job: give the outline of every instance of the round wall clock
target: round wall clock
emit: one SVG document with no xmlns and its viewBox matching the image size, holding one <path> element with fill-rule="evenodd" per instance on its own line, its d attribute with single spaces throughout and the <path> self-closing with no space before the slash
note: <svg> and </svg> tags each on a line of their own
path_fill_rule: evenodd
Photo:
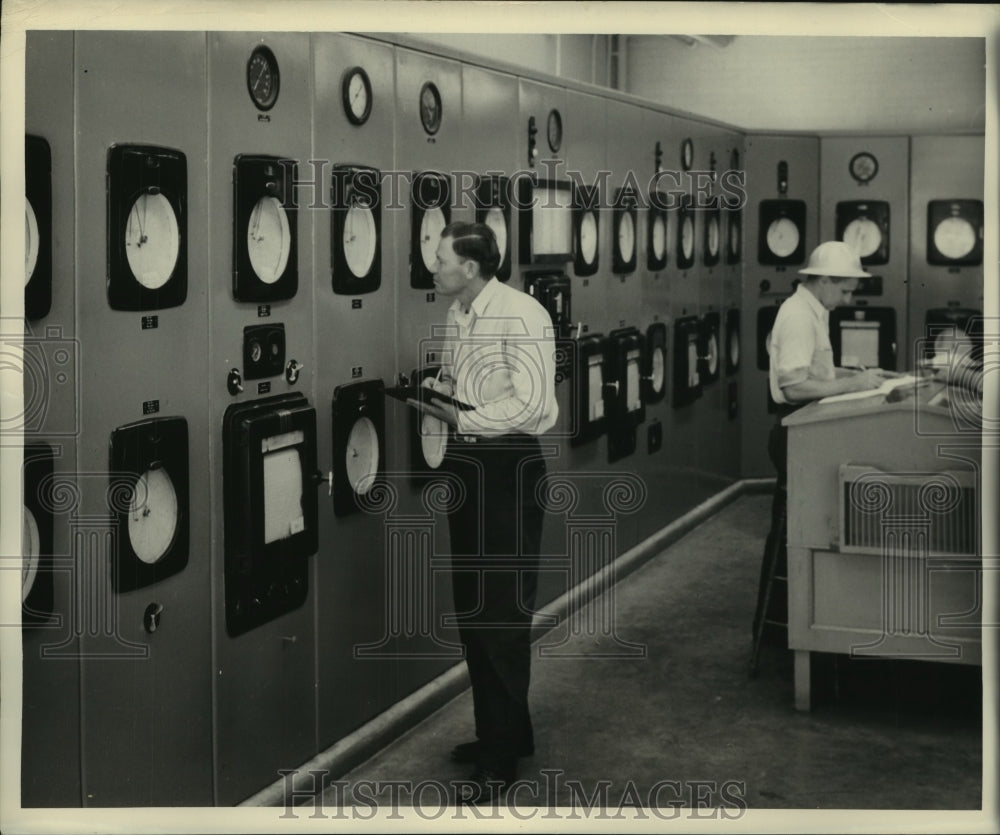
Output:
<svg viewBox="0 0 1000 835">
<path fill-rule="evenodd" d="M 692 168 L 693 162 L 693 143 L 691 138 L 687 138 L 683 140 L 681 152 L 681 163 L 683 170 L 688 171 Z"/>
<path fill-rule="evenodd" d="M 170 550 L 175 537 L 179 521 L 179 513 L 177 495 L 170 477 L 163 468 L 146 470 L 135 483 L 130 501 L 127 525 L 129 542 L 136 557 L 148 566 L 159 562 Z"/>
<path fill-rule="evenodd" d="M 430 135 L 436 134 L 440 127 L 442 119 L 442 101 L 437 86 L 432 82 L 425 82 L 420 91 L 419 102 L 420 119 L 425 131 Z"/>
<path fill-rule="evenodd" d="M 251 266 L 258 277 L 264 284 L 273 284 L 284 274 L 291 250 L 291 238 L 290 227 L 285 209 L 277 198 L 272 196 L 264 196 L 259 199 L 252 210 L 247 227 L 247 248 Z"/>
<path fill-rule="evenodd" d="M 852 157 L 849 163 L 849 170 L 853 178 L 860 184 L 865 184 L 872 180 L 878 172 L 878 162 L 874 155 L 866 151 L 857 154 Z"/>
<path fill-rule="evenodd" d="M 268 47 L 261 45 L 253 50 L 247 64 L 246 74 L 248 90 L 252 100 L 258 109 L 266 111 L 272 108 L 276 102 L 279 93 L 280 79 L 278 65 L 274 54 Z"/>
<path fill-rule="evenodd" d="M 342 96 L 345 113 L 350 122 L 356 125 L 363 125 L 370 116 L 373 104 L 373 95 L 370 80 L 365 70 L 358 65 L 346 71 L 342 81 Z"/>
<path fill-rule="evenodd" d="M 549 147 L 553 153 L 558 152 L 561 146 L 563 135 L 563 127 L 560 113 L 557 109 L 553 109 L 549 112 L 547 126 L 547 135 Z"/>
</svg>

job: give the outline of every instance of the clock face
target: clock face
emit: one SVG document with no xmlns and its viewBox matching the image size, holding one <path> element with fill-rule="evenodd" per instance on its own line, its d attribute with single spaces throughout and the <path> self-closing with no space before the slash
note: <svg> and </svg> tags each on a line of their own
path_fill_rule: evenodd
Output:
<svg viewBox="0 0 1000 835">
<path fill-rule="evenodd" d="M 446 423 L 426 413 L 422 418 L 420 426 L 420 435 L 422 454 L 428 466 L 433 469 L 439 468 L 444 458 L 447 446 L 448 428 Z"/>
<path fill-rule="evenodd" d="M 784 258 L 788 257 L 797 249 L 800 237 L 798 228 L 793 221 L 787 218 L 777 218 L 768 227 L 766 235 L 767 246 L 774 255 Z"/>
<path fill-rule="evenodd" d="M 155 564 L 169 552 L 177 528 L 179 516 L 177 495 L 170 477 L 162 467 L 145 471 L 139 478 L 134 487 L 129 507 L 127 528 L 130 543 L 135 554 L 144 564 Z"/>
<path fill-rule="evenodd" d="M 39 230 L 36 215 L 30 202 L 26 197 L 25 204 L 25 277 L 24 282 L 26 287 L 32 276 L 37 263 L 39 252 Z"/>
<path fill-rule="evenodd" d="M 713 215 L 708 219 L 707 232 L 707 242 L 708 254 L 713 258 L 718 255 L 720 242 L 719 221 L 718 216 Z"/>
<path fill-rule="evenodd" d="M 663 391 L 665 382 L 665 355 L 664 350 L 661 346 L 657 346 L 652 353 L 651 364 L 651 377 L 650 382 L 653 392 L 657 394 Z"/>
<path fill-rule="evenodd" d="M 666 246 L 666 225 L 664 217 L 660 214 L 655 214 L 652 219 L 652 228 L 651 239 L 653 255 L 657 261 L 662 261 L 665 254 Z"/>
<path fill-rule="evenodd" d="M 850 160 L 849 167 L 850 172 L 853 178 L 860 183 L 866 183 L 873 179 L 878 171 L 878 163 L 874 155 L 868 152 L 862 152 L 857 154 Z"/>
<path fill-rule="evenodd" d="M 125 233 L 125 250 L 129 268 L 142 287 L 152 290 L 162 287 L 170 278 L 177 263 L 180 245 L 180 235 L 176 216 L 168 199 L 161 193 L 147 193 L 140 194 L 132 205 L 127 218 Z"/>
<path fill-rule="evenodd" d="M 442 117 L 442 104 L 440 94 L 436 86 L 431 82 L 426 82 L 421 89 L 419 103 L 419 107 L 421 122 L 426 132 L 431 135 L 435 134 L 440 128 Z"/>
<path fill-rule="evenodd" d="M 258 278 L 266 284 L 273 284 L 284 274 L 291 250 L 291 234 L 286 211 L 278 199 L 272 196 L 266 196 L 258 199 L 250 216 L 247 228 L 247 247 L 251 265 Z"/>
<path fill-rule="evenodd" d="M 617 243 L 620 257 L 623 262 L 631 262 L 635 252 L 635 230 L 633 217 L 630 212 L 623 212 L 620 218 Z"/>
<path fill-rule="evenodd" d="M 368 275 L 374 262 L 378 243 L 376 225 L 372 210 L 368 206 L 354 205 L 347 210 L 342 239 L 344 257 L 348 268 L 353 275 L 360 278 Z"/>
<path fill-rule="evenodd" d="M 274 54 L 267 47 L 259 46 L 252 53 L 247 66 L 247 84 L 250 95 L 256 106 L 261 110 L 268 110 L 273 107 L 278 96 L 279 86 L 279 74 L 278 67 Z"/>
<path fill-rule="evenodd" d="M 440 239 L 441 233 L 447 224 L 443 211 L 439 206 L 427 210 L 422 216 L 420 232 L 420 248 L 422 259 L 427 270 L 432 270 L 436 263 L 436 252 Z"/>
<path fill-rule="evenodd" d="M 579 232 L 580 251 L 584 262 L 588 265 L 593 264 L 597 256 L 598 240 L 597 221 L 593 211 L 588 211 L 581 217 Z"/>
<path fill-rule="evenodd" d="M 348 437 L 346 449 L 346 471 L 349 484 L 356 494 L 365 495 L 371 488 L 374 482 L 374 477 L 378 471 L 379 459 L 378 433 L 374 424 L 368 417 L 360 417 L 354 424 Z"/>
<path fill-rule="evenodd" d="M 561 116 L 558 110 L 554 109 L 549 112 L 547 127 L 547 135 L 549 147 L 553 153 L 558 152 L 561 146 L 563 135 L 563 130 Z"/>
<path fill-rule="evenodd" d="M 878 225 L 870 219 L 865 217 L 853 219 L 846 227 L 843 233 L 843 241 L 853 248 L 858 254 L 860 258 L 866 258 L 877 252 L 882 242 L 882 232 Z"/>
<path fill-rule="evenodd" d="M 495 235 L 500 256 L 500 260 L 498 268 L 503 265 L 506 256 L 507 246 L 507 225 L 505 216 L 503 210 L 498 207 L 493 207 L 488 209 L 485 216 L 484 223 L 493 231 Z"/>
<path fill-rule="evenodd" d="M 355 67 L 347 72 L 342 83 L 342 93 L 345 112 L 348 118 L 353 124 L 361 125 L 366 122 L 371 113 L 373 98 L 370 81 L 364 69 L 360 67 Z"/>
<path fill-rule="evenodd" d="M 685 215 L 682 222 L 681 247 L 684 260 L 689 261 L 693 258 L 694 248 L 694 224 L 693 220 L 689 215 Z"/>
<path fill-rule="evenodd" d="M 22 505 L 22 569 L 21 573 L 22 587 L 22 603 L 26 601 L 33 588 L 37 574 L 40 559 L 41 541 L 38 524 L 32 511 L 26 506 Z"/>
<path fill-rule="evenodd" d="M 960 259 L 968 255 L 976 245 L 976 232 L 972 225 L 966 219 L 952 216 L 944 219 L 934 228 L 933 235 L 934 245 L 942 255 L 949 259 Z"/>
</svg>

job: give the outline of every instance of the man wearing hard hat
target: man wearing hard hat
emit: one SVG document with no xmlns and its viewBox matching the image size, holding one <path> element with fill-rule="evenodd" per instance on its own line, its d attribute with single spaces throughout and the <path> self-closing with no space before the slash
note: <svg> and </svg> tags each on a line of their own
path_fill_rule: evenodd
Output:
<svg viewBox="0 0 1000 835">
<path fill-rule="evenodd" d="M 762 567 L 757 608 L 753 628 L 756 648 L 767 606 L 765 588 L 768 584 L 769 558 L 784 552 L 784 544 L 773 540 L 784 535 L 787 474 L 787 429 L 781 423 L 784 418 L 810 401 L 837 394 L 876 388 L 895 374 L 877 369 L 848 370 L 835 367 L 829 333 L 829 311 L 838 306 L 850 304 L 859 279 L 871 275 L 862 270 L 859 256 L 847 243 L 828 240 L 813 250 L 806 266 L 798 272 L 805 277 L 794 292 L 779 308 L 768 342 L 770 393 L 777 405 L 777 420 L 769 435 L 768 454 L 777 471 L 777 481 L 772 511 L 772 522 Z"/>
</svg>

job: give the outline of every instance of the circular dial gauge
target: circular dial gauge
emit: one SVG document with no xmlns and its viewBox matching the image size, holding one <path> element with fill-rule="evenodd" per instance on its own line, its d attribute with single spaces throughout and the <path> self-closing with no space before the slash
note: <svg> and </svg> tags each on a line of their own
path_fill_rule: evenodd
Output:
<svg viewBox="0 0 1000 835">
<path fill-rule="evenodd" d="M 666 247 L 666 225 L 664 217 L 658 213 L 652 219 L 652 230 L 651 239 L 653 254 L 658 261 L 663 259 Z"/>
<path fill-rule="evenodd" d="M 739 332 L 735 328 L 729 331 L 728 340 L 728 349 L 730 366 L 734 368 L 738 366 L 740 354 Z"/>
<path fill-rule="evenodd" d="M 153 468 L 140 475 L 134 487 L 129 507 L 127 528 L 130 544 L 138 559 L 147 564 L 155 564 L 169 552 L 178 524 L 178 500 L 170 477 L 163 468 Z"/>
<path fill-rule="evenodd" d="M 342 84 L 342 96 L 346 115 L 353 124 L 360 125 L 365 123 L 370 115 L 373 102 L 373 97 L 369 77 L 362 67 L 354 67 L 345 74 Z"/>
<path fill-rule="evenodd" d="M 739 252 L 741 230 L 740 227 L 740 219 L 738 214 L 732 214 L 730 218 L 728 226 L 728 245 L 730 255 L 735 257 Z"/>
<path fill-rule="evenodd" d="M 279 73 L 277 64 L 274 54 L 267 47 L 259 46 L 252 53 L 247 66 L 247 84 L 250 95 L 256 106 L 261 110 L 268 110 L 274 106 L 278 95 L 279 87 Z"/>
<path fill-rule="evenodd" d="M 850 160 L 849 167 L 850 172 L 853 178 L 860 183 L 865 183 L 873 179 L 878 171 L 878 163 L 876 158 L 870 152 L 862 152 L 857 154 Z"/>
<path fill-rule="evenodd" d="M 579 235 L 580 253 L 583 260 L 587 265 L 592 265 L 597 255 L 598 241 L 596 217 L 592 211 L 587 211 L 581 218 L 580 222 Z"/>
<path fill-rule="evenodd" d="M 356 205 L 349 208 L 345 217 L 342 242 L 344 255 L 348 268 L 355 277 L 363 277 L 368 274 L 374 262 L 378 242 L 374 217 L 370 208 L 364 206 Z"/>
<path fill-rule="evenodd" d="M 707 368 L 710 375 L 715 375 L 718 369 L 719 354 L 718 345 L 718 340 L 716 334 L 712 333 L 709 337 L 708 342 Z"/>
<path fill-rule="evenodd" d="M 291 234 L 286 212 L 280 201 L 275 196 L 266 196 L 259 199 L 250 216 L 247 231 L 248 252 L 252 268 L 261 281 L 267 284 L 275 283 L 284 273 L 291 250 Z"/>
<path fill-rule="evenodd" d="M 862 217 L 852 220 L 846 227 L 843 234 L 843 241 L 853 248 L 862 259 L 875 253 L 879 248 L 882 242 L 882 233 L 878 225 L 868 218 Z"/>
<path fill-rule="evenodd" d="M 692 258 L 694 249 L 694 226 L 693 219 L 689 216 L 685 216 L 682 225 L 682 252 L 685 260 L 689 260 Z"/>
<path fill-rule="evenodd" d="M 942 255 L 950 259 L 959 259 L 969 254 L 976 245 L 976 232 L 972 225 L 965 218 L 955 217 L 949 217 L 940 222 L 934 230 L 933 235 L 934 245 Z"/>
<path fill-rule="evenodd" d="M 778 218 L 771 223 L 766 234 L 767 247 L 777 256 L 782 258 L 790 256 L 798 246 L 800 237 L 798 228 L 789 218 Z"/>
<path fill-rule="evenodd" d="M 442 104 L 440 94 L 436 86 L 431 82 L 426 82 L 421 89 L 419 101 L 419 106 L 421 122 L 426 132 L 432 135 L 436 133 L 440 127 L 442 118 Z"/>
<path fill-rule="evenodd" d="M 435 417 L 425 413 L 421 419 L 420 434 L 422 454 L 428 466 L 434 469 L 440 467 L 445 455 L 447 445 L 448 429 L 447 424 Z"/>
<path fill-rule="evenodd" d="M 665 382 L 665 361 L 664 348 L 657 346 L 652 353 L 651 364 L 651 377 L 650 382 L 653 392 L 658 394 L 663 390 Z"/>
<path fill-rule="evenodd" d="M 630 212 L 624 212 L 621 216 L 619 225 L 617 242 L 620 256 L 624 262 L 629 262 L 633 257 L 635 250 L 635 231 L 633 218 Z"/>
<path fill-rule="evenodd" d="M 547 130 L 547 136 L 549 147 L 553 153 L 558 152 L 561 146 L 563 135 L 563 129 L 560 112 L 553 108 L 548 115 Z"/>
<path fill-rule="evenodd" d="M 698 367 L 698 354 L 697 345 L 693 342 L 688 342 L 688 388 L 697 386 L 699 382 Z"/>
<path fill-rule="evenodd" d="M 22 586 L 22 603 L 27 599 L 33 587 L 37 574 L 40 557 L 40 550 L 41 546 L 39 529 L 35 518 L 31 510 L 26 506 L 22 505 L 22 570 L 21 574 Z"/>
<path fill-rule="evenodd" d="M 25 286 L 30 281 L 36 266 L 40 247 L 38 226 L 36 216 L 30 201 L 26 198 L 25 205 Z"/>
<path fill-rule="evenodd" d="M 709 254 L 714 257 L 718 254 L 720 241 L 719 224 L 719 220 L 717 216 L 713 215 L 708 219 L 707 234 L 707 244 Z"/>
<path fill-rule="evenodd" d="M 180 236 L 176 216 L 168 199 L 161 193 L 143 193 L 134 201 L 126 221 L 125 238 L 126 256 L 130 270 L 143 287 L 153 290 L 160 288 L 168 281 L 175 268 L 179 254 Z"/>
<path fill-rule="evenodd" d="M 378 435 L 374 423 L 367 417 L 360 417 L 353 425 L 347 441 L 346 454 L 346 471 L 349 484 L 356 494 L 365 495 L 371 488 L 374 482 L 374 477 L 378 470 L 379 462 Z"/>
<path fill-rule="evenodd" d="M 429 271 L 434 269 L 436 262 L 436 252 L 441 233 L 446 225 L 445 217 L 441 208 L 432 208 L 425 211 L 421 219 L 420 240 L 421 255 L 425 266 Z"/>
<path fill-rule="evenodd" d="M 498 207 L 491 207 L 487 211 L 483 222 L 494 232 L 500 256 L 500 260 L 498 267 L 503 264 L 506 256 L 507 236 L 507 225 L 503 210 Z"/>
</svg>

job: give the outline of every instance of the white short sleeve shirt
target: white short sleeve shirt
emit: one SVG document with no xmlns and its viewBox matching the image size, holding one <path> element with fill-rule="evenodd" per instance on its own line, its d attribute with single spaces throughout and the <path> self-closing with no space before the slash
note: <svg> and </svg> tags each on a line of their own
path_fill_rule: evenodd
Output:
<svg viewBox="0 0 1000 835">
<path fill-rule="evenodd" d="M 780 306 L 770 336 L 768 350 L 770 359 L 769 368 L 770 393 L 776 403 L 790 403 L 782 392 L 782 387 L 814 379 L 828 381 L 836 378 L 829 332 L 829 312 L 803 284 L 799 284 L 795 293 Z"/>
</svg>

